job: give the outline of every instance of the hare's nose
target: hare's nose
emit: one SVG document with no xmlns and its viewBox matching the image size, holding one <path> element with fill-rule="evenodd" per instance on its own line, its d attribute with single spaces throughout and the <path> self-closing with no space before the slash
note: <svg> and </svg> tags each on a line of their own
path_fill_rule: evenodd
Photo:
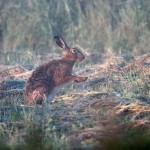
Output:
<svg viewBox="0 0 150 150">
<path fill-rule="evenodd" d="M 79 62 L 80 62 L 85 59 L 85 56 L 84 55 L 80 55 L 77 60 Z"/>
</svg>

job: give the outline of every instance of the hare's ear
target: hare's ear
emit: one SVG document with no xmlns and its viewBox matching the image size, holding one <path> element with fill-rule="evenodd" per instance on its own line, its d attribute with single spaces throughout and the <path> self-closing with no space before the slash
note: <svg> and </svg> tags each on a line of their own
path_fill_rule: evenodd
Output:
<svg viewBox="0 0 150 150">
<path fill-rule="evenodd" d="M 56 44 L 62 48 L 66 50 L 70 49 L 69 48 L 63 39 L 57 36 L 54 36 L 53 40 L 55 40 Z"/>
</svg>

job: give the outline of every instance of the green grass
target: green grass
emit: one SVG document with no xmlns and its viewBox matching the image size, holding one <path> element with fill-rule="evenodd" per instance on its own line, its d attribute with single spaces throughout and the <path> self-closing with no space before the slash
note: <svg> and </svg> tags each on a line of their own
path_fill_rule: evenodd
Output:
<svg viewBox="0 0 150 150">
<path fill-rule="evenodd" d="M 57 1 L 50 0 L 44 1 L 40 0 L 34 1 L 33 0 L 24 2 L 16 0 L 12 1 L 8 1 L 2 0 L 0 10 L 2 12 L 0 16 L 1 20 L 0 25 L 0 34 L 1 63 L 8 64 L 38 64 L 42 61 L 50 58 L 56 54 L 53 54 L 62 52 L 56 46 L 53 41 L 53 36 L 58 35 L 63 37 L 71 47 L 73 43 L 81 45 L 87 53 L 114 53 L 123 55 L 126 59 L 130 59 L 133 56 L 149 52 L 150 42 L 150 38 L 149 4 L 150 4 L 149 0 L 125 0 L 119 0 L 115 1 L 109 0 L 105 1 L 99 0 L 92 1 L 78 0 L 74 1 L 66 0 L 62 1 L 56 0 Z"/>
</svg>

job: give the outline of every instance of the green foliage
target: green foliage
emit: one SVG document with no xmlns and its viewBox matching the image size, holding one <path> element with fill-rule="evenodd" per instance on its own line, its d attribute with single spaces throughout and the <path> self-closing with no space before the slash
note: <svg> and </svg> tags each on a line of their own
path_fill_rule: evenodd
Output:
<svg viewBox="0 0 150 150">
<path fill-rule="evenodd" d="M 39 106 L 31 108 L 29 107 L 25 107 L 21 106 L 20 109 L 13 107 L 11 109 L 11 115 L 5 116 L 4 120 L 1 120 L 3 123 L 0 124 L 0 149 L 11 149 L 18 150 L 16 149 L 27 150 L 25 149 L 31 150 L 35 150 L 33 149 L 40 150 L 58 150 L 62 148 L 60 147 L 66 147 L 64 142 L 66 139 L 65 134 L 62 140 L 61 136 L 59 139 L 59 136 L 50 116 L 47 116 L 48 111 L 46 106 L 39 107 Z M 8 110 L 5 109 L 3 113 L 5 114 Z"/>
<path fill-rule="evenodd" d="M 143 53 L 148 52 L 150 45 L 150 8 L 149 10 L 150 0 L 133 0 L 129 1 L 119 0 L 115 1 L 109 0 L 104 1 L 100 0 L 89 1 L 83 0 L 69 1 L 71 0 L 58 1 L 60 0 L 48 0 L 44 1 L 40 0 L 25 0 L 27 1 L 19 0 L 2 0 L 0 3 L 0 43 L 1 63 L 13 64 L 16 63 L 29 64 L 37 62 L 39 56 L 43 55 L 45 56 L 49 53 L 55 51 L 55 47 L 52 39 L 54 34 L 64 37 L 69 44 L 76 43 L 81 45 L 90 51 L 116 53 L 122 54 L 126 57 Z"/>
</svg>

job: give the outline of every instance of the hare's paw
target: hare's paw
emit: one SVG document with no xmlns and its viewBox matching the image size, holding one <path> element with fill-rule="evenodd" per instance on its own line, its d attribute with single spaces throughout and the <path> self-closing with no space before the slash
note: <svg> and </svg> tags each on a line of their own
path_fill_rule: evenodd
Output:
<svg viewBox="0 0 150 150">
<path fill-rule="evenodd" d="M 77 77 L 75 81 L 76 83 L 77 81 L 77 83 L 86 81 L 88 78 L 89 77 Z"/>
</svg>

